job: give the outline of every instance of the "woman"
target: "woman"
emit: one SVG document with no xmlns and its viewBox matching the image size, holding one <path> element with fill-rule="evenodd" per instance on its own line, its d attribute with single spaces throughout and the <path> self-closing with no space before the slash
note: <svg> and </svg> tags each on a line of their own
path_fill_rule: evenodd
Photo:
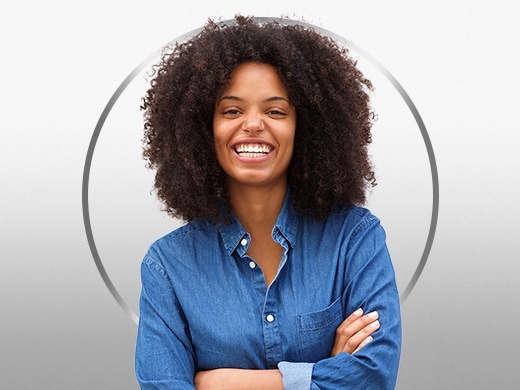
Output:
<svg viewBox="0 0 520 390">
<path fill-rule="evenodd" d="M 209 22 L 199 35 L 165 54 L 142 106 L 145 111 L 145 156 L 156 172 L 155 187 L 169 214 L 189 222 L 153 244 L 142 262 L 142 289 L 136 355 L 136 374 L 142 389 L 390 389 L 395 387 L 401 343 L 399 300 L 383 230 L 371 212 L 358 206 L 365 202 L 365 191 L 376 182 L 367 153 L 372 117 L 367 92 L 371 87 L 344 50 L 333 41 L 301 26 L 286 26 L 275 23 L 256 24 L 254 19 L 239 17 L 233 26 Z"/>
</svg>

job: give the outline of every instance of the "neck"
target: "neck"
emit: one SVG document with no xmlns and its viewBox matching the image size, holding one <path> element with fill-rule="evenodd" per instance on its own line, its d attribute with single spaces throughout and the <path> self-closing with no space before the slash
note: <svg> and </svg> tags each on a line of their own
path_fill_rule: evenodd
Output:
<svg viewBox="0 0 520 390">
<path fill-rule="evenodd" d="M 270 234 L 283 205 L 287 189 L 287 182 L 275 187 L 264 188 L 245 186 L 229 186 L 229 191 L 231 206 L 235 214 L 244 228 L 252 234 L 259 233 Z"/>
</svg>

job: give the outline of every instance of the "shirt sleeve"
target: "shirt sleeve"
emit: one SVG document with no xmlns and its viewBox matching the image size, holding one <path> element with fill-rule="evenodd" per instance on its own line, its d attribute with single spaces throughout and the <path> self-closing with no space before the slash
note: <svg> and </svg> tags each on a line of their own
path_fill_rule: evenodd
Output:
<svg viewBox="0 0 520 390">
<path fill-rule="evenodd" d="M 282 375 L 284 390 L 294 390 L 309 389 L 311 380 L 314 363 L 291 363 L 282 361 L 278 365 L 279 370 Z"/>
<path fill-rule="evenodd" d="M 147 256 L 143 261 L 141 267 L 142 290 L 140 300 L 140 315 L 137 335 L 135 359 L 135 370 L 137 379 L 141 389 L 187 389 L 194 390 L 194 376 L 195 370 L 193 349 L 185 319 L 168 277 L 161 265 Z"/>
<path fill-rule="evenodd" d="M 395 276 L 385 241 L 385 234 L 376 217 L 370 215 L 361 221 L 350 238 L 347 254 L 347 271 L 345 275 L 345 289 L 343 295 L 344 309 L 346 316 L 360 307 L 367 313 L 376 310 L 379 314 L 380 328 L 372 335 L 374 340 L 354 354 L 341 353 L 333 357 L 318 361 L 311 366 L 312 372 L 309 376 L 309 366 L 298 367 L 301 363 L 284 363 L 279 365 L 286 390 L 299 390 L 303 389 L 320 390 L 355 389 L 373 389 L 382 390 L 395 388 L 399 364 L 401 344 L 401 325 L 399 297 L 395 281 Z"/>
</svg>

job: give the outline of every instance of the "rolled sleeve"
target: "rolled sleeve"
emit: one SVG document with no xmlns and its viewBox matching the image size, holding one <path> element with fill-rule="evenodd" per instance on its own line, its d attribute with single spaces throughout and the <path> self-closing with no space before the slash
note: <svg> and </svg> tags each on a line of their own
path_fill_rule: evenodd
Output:
<svg viewBox="0 0 520 390">
<path fill-rule="evenodd" d="M 284 388 L 286 390 L 306 390 L 310 389 L 311 384 L 312 372 L 314 363 L 294 363 L 282 361 L 277 365 L 282 375 Z"/>
</svg>

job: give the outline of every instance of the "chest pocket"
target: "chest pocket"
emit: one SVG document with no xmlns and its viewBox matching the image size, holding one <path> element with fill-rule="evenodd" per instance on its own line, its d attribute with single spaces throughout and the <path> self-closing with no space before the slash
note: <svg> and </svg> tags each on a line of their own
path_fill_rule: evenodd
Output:
<svg viewBox="0 0 520 390">
<path fill-rule="evenodd" d="M 324 309 L 319 311 L 297 315 L 297 322 L 299 345 L 302 362 L 313 362 L 330 357 L 331 352 L 335 336 L 336 329 L 343 320 L 343 312 L 341 302 L 341 298 L 337 298 L 331 305 Z"/>
</svg>

